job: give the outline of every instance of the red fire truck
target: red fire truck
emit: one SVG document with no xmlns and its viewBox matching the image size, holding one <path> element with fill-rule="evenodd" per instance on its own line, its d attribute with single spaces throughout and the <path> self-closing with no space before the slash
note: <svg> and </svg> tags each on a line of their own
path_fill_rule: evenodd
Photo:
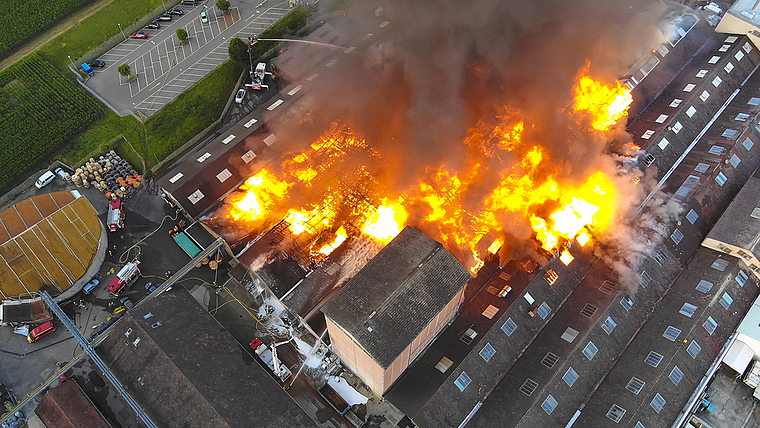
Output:
<svg viewBox="0 0 760 428">
<path fill-rule="evenodd" d="M 123 204 L 121 200 L 117 198 L 118 199 L 113 199 L 109 202 L 108 213 L 107 217 L 108 227 L 111 232 L 114 232 L 118 229 L 124 228 L 124 224 L 125 214 L 123 208 Z"/>
<path fill-rule="evenodd" d="M 109 284 L 108 287 L 109 292 L 115 296 L 118 296 L 121 291 L 132 282 L 140 276 L 140 271 L 138 267 L 140 261 L 136 260 L 124 265 L 117 273 L 115 277 Z"/>
</svg>

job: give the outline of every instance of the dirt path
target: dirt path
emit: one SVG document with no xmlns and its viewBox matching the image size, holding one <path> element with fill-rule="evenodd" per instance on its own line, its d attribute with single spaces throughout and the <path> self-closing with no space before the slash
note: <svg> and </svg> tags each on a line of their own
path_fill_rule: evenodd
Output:
<svg viewBox="0 0 760 428">
<path fill-rule="evenodd" d="M 103 8 L 115 0 L 98 0 L 92 4 L 78 11 L 48 31 L 38 36 L 24 45 L 18 50 L 0 62 L 0 72 L 19 60 L 23 57 L 36 50 L 71 27 L 75 25 Z"/>
</svg>

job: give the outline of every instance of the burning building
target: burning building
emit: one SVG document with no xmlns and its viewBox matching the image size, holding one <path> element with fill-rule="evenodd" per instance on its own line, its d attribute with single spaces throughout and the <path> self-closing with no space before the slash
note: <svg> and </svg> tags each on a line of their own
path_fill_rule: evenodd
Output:
<svg viewBox="0 0 760 428">
<path fill-rule="evenodd" d="M 415 360 L 457 314 L 464 295 L 464 289 L 470 277 L 466 269 L 439 243 L 413 228 L 407 226 L 354 276 L 322 309 L 327 319 L 327 326 L 334 350 L 344 363 L 378 394 L 382 395 Z"/>
</svg>

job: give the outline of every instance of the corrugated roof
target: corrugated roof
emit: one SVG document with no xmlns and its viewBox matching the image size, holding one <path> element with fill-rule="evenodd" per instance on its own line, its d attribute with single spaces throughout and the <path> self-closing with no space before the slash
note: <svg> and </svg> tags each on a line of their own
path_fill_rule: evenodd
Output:
<svg viewBox="0 0 760 428">
<path fill-rule="evenodd" d="M 34 411 L 47 428 L 110 428 L 110 426 L 99 411 L 81 389 L 75 380 L 71 379 L 48 391 L 44 396 Z"/>
<path fill-rule="evenodd" d="M 338 292 L 322 309 L 325 315 L 352 335 L 370 354 L 373 359 L 383 367 L 388 367 L 403 350 L 469 281 L 471 277 L 467 270 L 438 242 L 411 227 L 407 226 Z"/>
<path fill-rule="evenodd" d="M 756 250 L 760 239 L 760 216 L 752 217 L 753 211 L 760 206 L 760 169 L 749 180 L 747 184 L 740 191 L 710 232 L 707 237 L 742 248 L 749 249 L 758 254 Z"/>
</svg>

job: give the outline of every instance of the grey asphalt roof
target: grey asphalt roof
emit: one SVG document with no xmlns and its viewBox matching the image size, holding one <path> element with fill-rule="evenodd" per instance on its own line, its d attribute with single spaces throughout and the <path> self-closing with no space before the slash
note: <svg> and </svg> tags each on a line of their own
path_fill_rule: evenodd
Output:
<svg viewBox="0 0 760 428">
<path fill-rule="evenodd" d="M 323 313 L 355 338 L 381 367 L 388 368 L 396 358 L 440 312 L 467 283 L 471 277 L 469 273 L 454 256 L 438 242 L 408 225 L 373 258 L 338 292 L 322 308 Z"/>
<path fill-rule="evenodd" d="M 752 216 L 754 210 L 760 207 L 760 170 L 752 176 L 748 182 L 737 195 L 733 202 L 726 210 L 724 214 L 707 236 L 718 241 L 732 244 L 742 248 L 749 249 L 758 254 L 760 238 L 760 215 Z"/>
<path fill-rule="evenodd" d="M 244 348 L 180 286 L 142 304 L 128 312 L 96 350 L 133 397 L 159 426 L 208 427 L 250 427 L 252 422 L 261 427 L 316 426 L 310 418 L 268 373 L 255 362 L 250 350 Z"/>
</svg>

